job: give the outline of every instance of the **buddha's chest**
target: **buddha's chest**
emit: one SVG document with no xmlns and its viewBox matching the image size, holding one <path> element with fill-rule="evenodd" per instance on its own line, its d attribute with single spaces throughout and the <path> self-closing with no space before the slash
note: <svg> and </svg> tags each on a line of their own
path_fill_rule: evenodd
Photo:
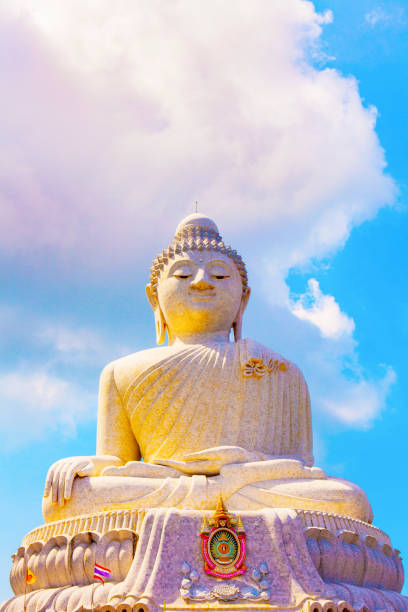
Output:
<svg viewBox="0 0 408 612">
<path fill-rule="evenodd" d="M 268 372 L 256 375 L 252 372 L 246 373 L 239 367 L 210 371 L 205 367 L 196 371 L 193 376 L 187 376 L 184 370 L 162 373 L 157 372 L 135 393 L 130 396 L 126 406 L 134 433 L 145 457 L 161 449 L 160 456 L 171 456 L 221 445 L 237 445 L 266 452 L 270 450 L 268 441 L 271 437 L 273 431 L 281 423 L 287 401 L 287 388 L 281 375 Z"/>
</svg>

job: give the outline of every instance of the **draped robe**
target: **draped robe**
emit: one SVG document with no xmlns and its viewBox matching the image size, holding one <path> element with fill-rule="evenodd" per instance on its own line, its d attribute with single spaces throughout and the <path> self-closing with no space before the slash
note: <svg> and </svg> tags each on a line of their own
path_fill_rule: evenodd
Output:
<svg viewBox="0 0 408 612">
<path fill-rule="evenodd" d="M 91 499 L 93 512 L 114 509 L 172 507 L 192 509 L 214 509 L 220 493 L 232 510 L 254 510 L 266 507 L 289 507 L 339 513 L 363 520 L 371 520 L 372 512 L 365 494 L 358 486 L 341 479 L 329 478 L 318 468 L 312 466 L 312 437 L 309 394 L 303 376 L 297 367 L 266 347 L 248 339 L 237 342 L 206 345 L 176 345 L 139 352 L 113 362 L 106 367 L 101 376 L 97 455 L 116 455 L 124 464 L 105 468 L 100 476 L 75 478 L 71 499 L 60 509 L 45 498 L 44 513 L 47 521 L 88 513 Z M 246 462 L 222 461 L 218 475 L 196 467 L 186 476 L 170 461 L 186 462 L 186 454 L 218 447 L 240 447 L 248 452 Z"/>
<path fill-rule="evenodd" d="M 309 465 L 313 464 L 310 404 L 307 386 L 299 369 L 276 353 L 252 340 L 247 339 L 232 343 L 220 343 L 209 346 L 191 345 L 178 348 L 169 347 L 163 358 L 163 348 L 146 351 L 146 361 L 134 369 L 133 355 L 111 363 L 112 377 L 144 462 L 163 459 L 183 460 L 185 454 L 222 445 L 236 446 L 268 455 L 297 458 Z"/>
</svg>

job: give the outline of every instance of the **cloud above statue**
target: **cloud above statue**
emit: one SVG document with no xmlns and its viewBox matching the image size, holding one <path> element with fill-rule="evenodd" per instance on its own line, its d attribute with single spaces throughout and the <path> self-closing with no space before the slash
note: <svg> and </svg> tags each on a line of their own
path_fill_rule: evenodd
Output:
<svg viewBox="0 0 408 612">
<path fill-rule="evenodd" d="M 392 180 L 384 174 L 385 159 L 374 130 L 377 111 L 363 105 L 355 80 L 327 67 L 315 68 L 325 60 L 319 40 L 322 26 L 331 21 L 331 14 L 318 15 L 310 2 L 295 0 L 283 3 L 212 2 L 203 9 L 202 3 L 121 2 L 121 11 L 111 12 L 109 2 L 94 4 L 75 1 L 65 6 L 42 0 L 34 6 L 25 0 L 2 7 L 0 21 L 4 84 L 1 109 L 10 120 L 0 151 L 3 160 L 0 184 L 2 243 L 9 253 L 52 251 L 57 260 L 79 261 L 91 269 L 101 258 L 108 267 L 135 258 L 142 248 L 152 249 L 168 240 L 169 231 L 198 198 L 202 210 L 216 217 L 227 239 L 241 240 L 249 251 L 254 241 L 285 270 L 342 246 L 352 226 L 374 215 L 380 207 L 393 201 L 395 190 Z"/>
<path fill-rule="evenodd" d="M 290 0 L 281 3 L 262 0 L 206 3 L 184 0 L 175 3 L 122 0 L 114 12 L 107 0 L 95 4 L 78 0 L 56 5 L 52 0 L 16 0 L 0 6 L 0 66 L 3 82 L 0 112 L 7 119 L 0 146 L 0 239 L 4 254 L 42 266 L 44 259 L 68 275 L 107 279 L 119 270 L 125 275 L 145 273 L 136 263 L 168 245 L 178 221 L 193 210 L 193 203 L 216 220 L 227 243 L 240 250 L 248 266 L 251 285 L 262 282 L 274 319 L 274 342 L 285 329 L 284 347 L 312 373 L 311 387 L 316 386 L 314 405 L 351 422 L 344 405 L 359 394 L 342 395 L 356 385 L 369 383 L 374 399 L 372 410 L 357 411 L 354 422 L 369 422 L 380 412 L 391 379 L 367 381 L 360 373 L 351 317 L 341 311 L 341 302 L 309 285 L 309 301 L 290 302 L 286 278 L 289 270 L 331 254 L 343 246 L 352 228 L 395 201 L 397 187 L 386 172 L 385 157 L 375 131 L 376 109 L 363 104 L 356 80 L 331 68 L 321 40 L 322 28 L 331 26 L 332 13 L 318 14 L 310 1 Z M 317 380 L 308 346 L 319 347 L 326 378 Z M 353 362 L 354 384 L 344 374 L 344 363 Z"/>
</svg>

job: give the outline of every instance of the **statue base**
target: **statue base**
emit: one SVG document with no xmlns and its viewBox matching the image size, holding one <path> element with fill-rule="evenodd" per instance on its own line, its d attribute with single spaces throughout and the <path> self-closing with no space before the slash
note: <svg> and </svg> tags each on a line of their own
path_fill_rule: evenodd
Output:
<svg viewBox="0 0 408 612">
<path fill-rule="evenodd" d="M 164 609 L 175 612 L 212 609 L 224 612 L 233 610 L 335 612 L 408 610 L 408 598 L 400 595 L 404 577 L 400 554 L 393 548 L 387 535 L 372 525 L 343 516 L 319 512 L 289 509 L 271 509 L 243 512 L 241 516 L 246 534 L 246 572 L 240 576 L 224 580 L 208 575 L 204 570 L 200 534 L 203 512 L 170 509 L 123 510 L 76 517 L 42 526 L 29 533 L 13 558 L 10 580 L 15 596 L 0 606 L 0 612 L 42 611 L 157 612 Z M 104 586 L 93 578 L 94 562 L 112 571 Z M 25 579 L 27 566 L 36 577 L 35 584 L 27 585 Z"/>
</svg>

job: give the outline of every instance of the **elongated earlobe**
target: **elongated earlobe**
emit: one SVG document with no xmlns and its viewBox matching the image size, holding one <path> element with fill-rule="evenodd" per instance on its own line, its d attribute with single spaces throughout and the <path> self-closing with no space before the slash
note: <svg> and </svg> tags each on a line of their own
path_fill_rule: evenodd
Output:
<svg viewBox="0 0 408 612">
<path fill-rule="evenodd" d="M 243 315 L 249 300 L 250 294 L 250 289 L 251 288 L 247 287 L 242 297 L 240 306 L 235 320 L 232 325 L 234 336 L 234 341 L 237 342 L 242 338 L 242 329 Z"/>
<path fill-rule="evenodd" d="M 160 307 L 157 297 L 157 295 L 152 292 L 150 285 L 146 285 L 146 294 L 152 309 L 154 313 L 156 334 L 156 341 L 158 345 L 163 344 L 165 340 L 166 324 L 165 319 Z"/>
<path fill-rule="evenodd" d="M 233 323 L 232 327 L 234 336 L 234 341 L 237 342 L 242 338 L 242 316 L 241 316 Z"/>
<path fill-rule="evenodd" d="M 164 343 L 165 339 L 166 323 L 163 314 L 159 305 L 157 307 L 154 311 L 155 324 L 156 330 L 156 341 L 159 346 Z"/>
</svg>

